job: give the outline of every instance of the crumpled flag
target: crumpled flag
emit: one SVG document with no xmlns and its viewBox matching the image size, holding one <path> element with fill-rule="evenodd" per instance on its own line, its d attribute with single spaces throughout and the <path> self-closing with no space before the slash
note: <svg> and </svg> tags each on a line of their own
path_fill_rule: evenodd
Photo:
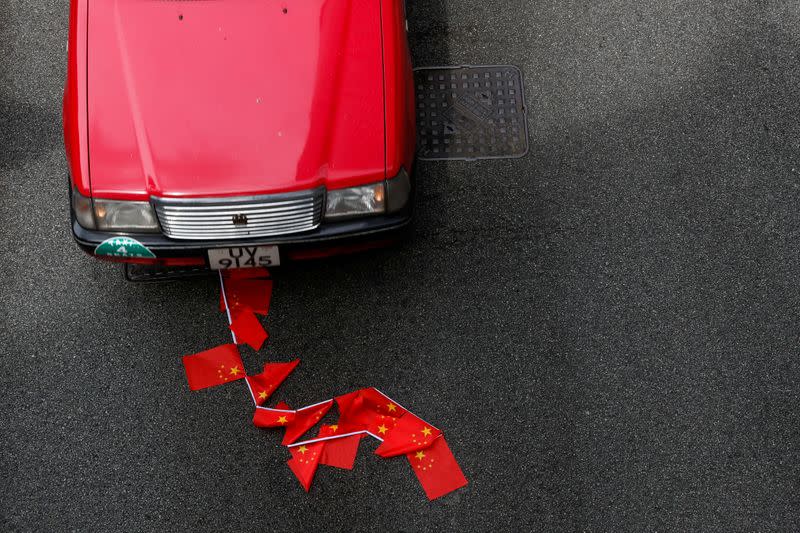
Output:
<svg viewBox="0 0 800 533">
<path fill-rule="evenodd" d="M 296 359 L 290 362 L 265 363 L 262 373 L 245 377 L 254 402 L 258 406 L 263 405 L 277 388 L 288 376 L 300 362 L 300 359 Z"/>
<path fill-rule="evenodd" d="M 229 328 L 233 333 L 237 344 L 247 344 L 257 351 L 261 348 L 268 337 L 268 334 L 254 313 L 250 308 L 245 308 L 237 313 L 230 324 Z"/>
<path fill-rule="evenodd" d="M 219 385 L 244 378 L 245 374 L 243 364 L 237 346 L 233 344 L 226 344 L 212 349 L 183 357 L 183 362 L 190 389 L 194 391 L 205 388 Z"/>
</svg>

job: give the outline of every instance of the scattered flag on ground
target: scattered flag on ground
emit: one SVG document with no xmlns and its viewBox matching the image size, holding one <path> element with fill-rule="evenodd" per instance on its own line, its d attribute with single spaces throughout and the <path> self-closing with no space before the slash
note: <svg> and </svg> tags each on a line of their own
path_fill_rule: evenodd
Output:
<svg viewBox="0 0 800 533">
<path fill-rule="evenodd" d="M 241 358 L 237 347 L 233 344 L 227 344 L 192 355 L 184 356 L 183 362 L 190 389 L 194 391 L 219 385 L 244 378 L 245 374 Z"/>
<path fill-rule="evenodd" d="M 380 440 L 387 434 L 388 430 L 394 428 L 399 416 L 406 411 L 374 388 L 366 388 L 335 398 L 341 414 L 339 422 L 345 432 L 358 429 L 363 430 Z"/>
<path fill-rule="evenodd" d="M 300 437 L 321 421 L 334 404 L 334 398 L 294 410 L 283 401 L 270 408 L 263 405 L 299 363 L 299 359 L 284 363 L 266 363 L 261 373 L 246 377 L 237 344 L 246 343 L 259 350 L 268 336 L 255 314 L 268 315 L 272 291 L 272 282 L 266 269 L 248 269 L 220 272 L 220 310 L 226 312 L 234 342 L 183 358 L 190 389 L 197 390 L 244 378 L 256 407 L 253 417 L 253 425 L 263 428 L 286 428 L 282 443 L 288 447 L 292 457 L 286 462 L 305 490 L 309 491 L 319 464 L 352 470 L 361 439 L 368 434 L 382 442 L 374 453 L 385 458 L 405 455 L 429 499 L 433 500 L 466 485 L 467 481 L 439 429 L 418 417 L 375 388 L 364 388 L 335 398 L 340 417 L 335 424 L 323 424 L 315 438 L 299 441 Z"/>
<path fill-rule="evenodd" d="M 321 460 L 321 464 L 333 467 L 350 470 L 353 469 L 358 449 L 360 442 L 364 435 L 350 435 L 326 441 L 326 445 L 323 450 Z"/>
<path fill-rule="evenodd" d="M 285 427 L 295 421 L 296 411 L 289 410 L 287 405 L 287 409 L 275 408 L 256 407 L 253 418 L 253 424 L 258 427 L 266 428 L 279 427 Z"/>
<path fill-rule="evenodd" d="M 268 314 L 271 301 L 272 285 L 272 281 L 268 279 L 231 279 L 223 281 L 223 299 L 226 304 L 232 318 L 236 318 L 237 314 L 248 308 L 257 314 L 264 315 Z"/>
<path fill-rule="evenodd" d="M 286 426 L 286 430 L 282 442 L 283 445 L 291 444 L 320 421 L 330 409 L 333 404 L 333 399 L 321 402 L 297 410 L 295 420 Z"/>
<path fill-rule="evenodd" d="M 319 464 L 323 450 L 326 445 L 326 441 L 313 444 L 305 445 L 290 448 L 290 452 L 292 457 L 287 463 L 302 485 L 306 492 L 310 491 L 310 486 Z"/>
<path fill-rule="evenodd" d="M 434 440 L 428 448 L 409 453 L 406 456 L 412 468 L 430 501 L 433 500 L 451 492 L 466 485 L 467 481 L 446 442 L 443 436 Z"/>
<path fill-rule="evenodd" d="M 259 320 L 250 308 L 245 308 L 236 314 L 229 327 L 234 334 L 237 344 L 248 344 L 256 351 L 260 350 L 268 335 Z"/>
<path fill-rule="evenodd" d="M 221 271 L 225 279 L 235 280 L 252 279 L 271 279 L 271 276 L 267 268 L 245 268 L 243 269 L 229 269 Z"/>
<path fill-rule="evenodd" d="M 386 458 L 397 456 L 424 449 L 432 445 L 435 439 L 443 435 L 441 431 L 409 412 L 406 412 L 392 429 L 388 431 L 381 445 L 376 449 L 375 453 Z"/>
<path fill-rule="evenodd" d="M 262 373 L 246 377 L 247 384 L 254 402 L 258 406 L 263 405 L 277 388 L 295 368 L 299 364 L 300 360 L 296 358 L 294 361 L 283 363 L 265 363 Z"/>
</svg>

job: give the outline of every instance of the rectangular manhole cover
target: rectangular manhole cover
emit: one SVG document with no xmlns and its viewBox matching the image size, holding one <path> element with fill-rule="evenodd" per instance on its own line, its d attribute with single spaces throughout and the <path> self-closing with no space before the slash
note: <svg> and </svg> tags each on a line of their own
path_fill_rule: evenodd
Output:
<svg viewBox="0 0 800 533">
<path fill-rule="evenodd" d="M 418 158 L 425 160 L 467 160 L 523 157 L 528 151 L 527 125 L 522 72 L 516 66 L 459 66 L 455 67 L 428 67 L 415 69 L 418 152 Z"/>
</svg>

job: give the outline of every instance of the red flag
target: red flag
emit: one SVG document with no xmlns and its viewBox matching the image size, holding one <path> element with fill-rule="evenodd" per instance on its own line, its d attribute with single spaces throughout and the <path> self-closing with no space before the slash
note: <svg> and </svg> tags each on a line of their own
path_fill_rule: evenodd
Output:
<svg viewBox="0 0 800 533">
<path fill-rule="evenodd" d="M 360 441 L 363 435 L 351 435 L 324 441 L 326 445 L 323 449 L 320 462 L 325 465 L 350 470 L 353 468 Z M 320 431 L 319 437 L 334 437 L 340 432 L 338 424 L 323 426 Z"/>
<path fill-rule="evenodd" d="M 320 442 L 307 445 L 302 445 L 290 448 L 292 458 L 287 463 L 298 479 L 304 488 L 306 492 L 308 492 L 315 473 L 319 464 L 322 452 L 327 442 Z"/>
<path fill-rule="evenodd" d="M 294 361 L 286 363 L 265 363 L 262 373 L 251 376 L 247 376 L 246 380 L 255 404 L 259 406 L 264 404 L 276 389 L 294 369 L 299 364 L 300 360 L 296 358 Z"/>
<path fill-rule="evenodd" d="M 258 279 L 268 279 L 271 277 L 269 271 L 265 268 L 240 268 L 238 269 L 227 269 L 221 271 L 225 280 Z"/>
<path fill-rule="evenodd" d="M 339 433 L 339 426 L 336 424 L 323 424 L 320 428 L 318 433 L 317 438 L 331 437 L 335 437 Z"/>
<path fill-rule="evenodd" d="M 258 314 L 267 315 L 269 310 L 272 290 L 272 281 L 268 279 L 229 279 L 224 282 L 225 296 L 230 313 L 233 319 L 244 309 L 249 307 L 254 313 Z"/>
<path fill-rule="evenodd" d="M 387 432 L 386 436 L 382 444 L 376 449 L 375 453 L 383 457 L 391 457 L 416 451 L 426 448 L 432 444 L 434 440 L 442 434 L 441 431 L 431 426 L 411 413 L 407 411 L 398 421 L 394 428 Z"/>
<path fill-rule="evenodd" d="M 392 400 L 376 389 L 374 388 L 361 389 L 361 396 L 366 404 L 372 407 L 377 413 L 398 418 L 405 414 L 406 410 L 398 405 Z"/>
<path fill-rule="evenodd" d="M 296 412 L 287 408 L 289 407 L 284 404 L 279 404 L 279 408 L 272 408 L 256 407 L 253 418 L 253 424 L 257 427 L 267 428 L 276 427 L 285 427 L 293 422 L 296 416 Z M 285 405 L 286 409 L 281 408 Z"/>
<path fill-rule="evenodd" d="M 443 436 L 434 440 L 433 444 L 425 450 L 420 450 L 407 454 L 407 458 L 412 468 L 430 501 L 433 500 L 466 485 L 467 481 L 446 442 Z"/>
<path fill-rule="evenodd" d="M 238 344 L 248 344 L 255 350 L 260 350 L 264 342 L 269 336 L 256 316 L 250 308 L 244 308 L 235 315 L 229 327 L 234 334 Z"/>
<path fill-rule="evenodd" d="M 227 344 L 189 356 L 183 356 L 183 362 L 190 389 L 194 391 L 240 379 L 245 377 L 242 361 L 236 345 L 232 344 Z"/>
<path fill-rule="evenodd" d="M 359 394 L 361 390 L 360 389 L 346 394 L 334 397 L 340 411 L 343 411 L 347 409 L 355 397 Z"/>
<path fill-rule="evenodd" d="M 382 440 L 385 440 L 391 430 L 395 428 L 399 420 L 399 419 L 386 415 L 376 415 L 372 422 L 367 428 L 367 431 L 374 436 Z"/>
<path fill-rule="evenodd" d="M 352 413 L 357 417 L 367 411 L 398 417 L 402 416 L 406 411 L 376 389 L 374 388 L 365 388 L 337 397 L 336 399 L 340 412 L 345 413 Z"/>
<path fill-rule="evenodd" d="M 221 271 L 224 281 L 250 279 L 269 279 L 270 275 L 268 270 L 264 268 L 248 268 L 246 269 L 234 269 Z M 220 312 L 226 312 L 225 298 L 221 289 L 219 297 L 219 308 Z"/>
<path fill-rule="evenodd" d="M 343 433 L 355 429 L 366 429 L 377 436 L 379 432 L 383 435 L 394 426 L 398 417 L 406 412 L 401 408 L 374 388 L 366 388 L 336 398 L 337 404 L 341 413 L 339 423 L 342 427 Z"/>
<path fill-rule="evenodd" d="M 295 420 L 287 426 L 282 443 L 284 445 L 291 444 L 318 422 L 326 414 L 333 404 L 333 399 L 316 404 L 297 410 Z"/>
</svg>

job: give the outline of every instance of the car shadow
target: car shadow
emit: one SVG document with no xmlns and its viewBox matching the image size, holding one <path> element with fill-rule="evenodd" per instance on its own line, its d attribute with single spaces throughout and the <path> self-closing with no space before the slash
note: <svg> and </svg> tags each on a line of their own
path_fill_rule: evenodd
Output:
<svg viewBox="0 0 800 533">
<path fill-rule="evenodd" d="M 61 144 L 61 117 L 57 111 L 58 106 L 45 107 L 20 100 L 19 95 L 15 94 L 12 66 L 15 56 L 13 45 L 15 40 L 11 34 L 11 6 L 6 2 L 0 2 L 0 67 L 0 170 L 16 167 L 31 159 L 36 158 L 52 150 Z"/>
<path fill-rule="evenodd" d="M 414 67 L 422 67 L 450 65 L 450 53 L 448 36 L 449 32 L 447 10 L 444 2 L 440 0 L 425 1 L 421 0 L 409 0 L 406 7 L 409 30 L 409 40 Z"/>
<path fill-rule="evenodd" d="M 61 121 L 60 115 L 52 110 L 16 100 L 6 92 L 0 92 L 0 144 L 3 148 L 0 152 L 0 169 L 7 169 L 20 166 L 27 161 L 40 157 L 58 147 L 62 142 L 60 125 Z"/>
</svg>

